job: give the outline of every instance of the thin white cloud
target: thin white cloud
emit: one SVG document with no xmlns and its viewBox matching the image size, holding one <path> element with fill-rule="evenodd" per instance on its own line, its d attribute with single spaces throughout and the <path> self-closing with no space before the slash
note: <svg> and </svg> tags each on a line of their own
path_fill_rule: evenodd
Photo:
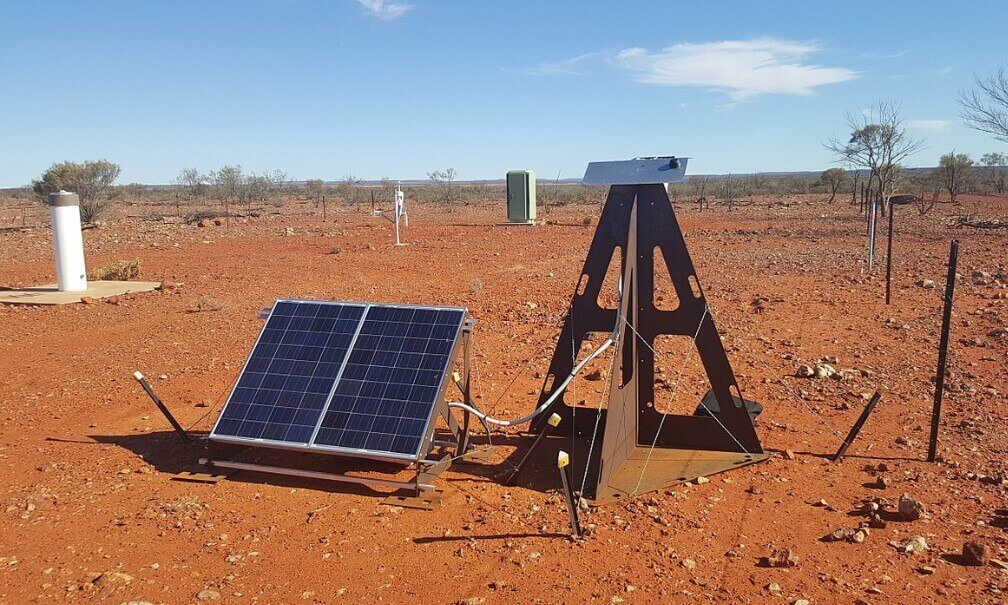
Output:
<svg viewBox="0 0 1008 605">
<path fill-rule="evenodd" d="M 902 57 L 908 54 L 910 52 L 904 49 L 893 53 L 864 52 L 860 56 L 861 59 L 894 59 Z"/>
<path fill-rule="evenodd" d="M 386 20 L 396 19 L 402 16 L 408 11 L 414 7 L 409 4 L 402 4 L 386 0 L 356 0 L 360 5 L 365 8 L 369 14 L 379 19 Z"/>
<path fill-rule="evenodd" d="M 806 63 L 808 57 L 820 51 L 820 47 L 811 43 L 802 43 L 771 38 L 736 40 L 702 43 L 680 43 L 655 52 L 640 48 L 629 48 L 616 53 L 609 59 L 616 67 L 633 73 L 636 80 L 648 84 L 667 86 L 704 87 L 726 93 L 735 101 L 747 100 L 763 94 L 810 95 L 816 87 L 852 80 L 858 77 L 858 73 L 843 67 L 826 67 Z"/>
<path fill-rule="evenodd" d="M 598 57 L 602 53 L 587 53 L 571 58 L 553 62 L 545 62 L 534 66 L 523 68 L 504 68 L 503 72 L 534 76 L 567 75 L 580 75 L 581 73 L 579 66 L 589 60 Z"/>
<path fill-rule="evenodd" d="M 941 131 L 947 129 L 952 122 L 948 120 L 934 119 L 928 120 L 913 120 L 908 122 L 908 126 L 912 129 L 926 131 Z"/>
</svg>

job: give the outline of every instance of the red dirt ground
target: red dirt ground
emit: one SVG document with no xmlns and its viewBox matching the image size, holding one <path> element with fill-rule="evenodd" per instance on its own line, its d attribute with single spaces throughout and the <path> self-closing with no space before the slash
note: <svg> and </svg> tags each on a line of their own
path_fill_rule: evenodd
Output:
<svg viewBox="0 0 1008 605">
<path fill-rule="evenodd" d="M 536 459 L 541 483 L 505 488 L 495 481 L 508 465 L 454 465 L 438 482 L 449 491 L 444 507 L 432 512 L 381 506 L 381 493 L 318 482 L 239 473 L 213 486 L 171 480 L 201 454 L 180 444 L 130 374 L 139 368 L 186 426 L 208 430 L 262 324 L 255 314 L 279 296 L 465 305 L 478 322 L 477 402 L 502 416 L 530 411 L 593 230 L 598 207 L 570 206 L 550 211 L 546 227 L 503 228 L 499 208 L 413 207 L 406 248 L 394 248 L 388 222 L 347 209 L 326 223 L 292 203 L 280 215 L 203 228 L 121 216 L 84 234 L 90 267 L 132 257 L 142 260 L 141 279 L 178 281 L 178 289 L 63 307 L 0 307 L 0 448 L 5 516 L 0 535 L 0 604 L 56 601 L 194 603 L 198 593 L 228 603 L 432 602 L 507 603 L 605 602 L 876 603 L 896 602 L 1001 603 L 1008 599 L 1008 572 L 996 565 L 965 567 L 958 556 L 965 541 L 983 542 L 995 560 L 1008 560 L 1006 454 L 1008 447 L 1008 318 L 1008 231 L 951 227 L 952 215 L 1006 216 L 1008 199 L 970 198 L 957 207 L 943 205 L 924 218 L 906 206 L 897 215 L 893 305 L 883 304 L 884 269 L 865 276 L 864 223 L 855 206 L 821 203 L 678 210 L 688 244 L 744 395 L 765 405 L 757 428 L 771 461 L 587 512 L 592 534 L 581 543 L 567 540 L 566 514 L 545 456 Z M 939 462 L 925 462 L 948 241 L 954 237 L 962 243 Z M 53 282 L 48 228 L 0 233 L 0 285 L 17 286 Z M 862 501 L 881 497 L 891 509 L 904 491 L 926 504 L 927 516 L 915 521 L 891 520 L 860 543 L 820 541 L 822 535 L 859 524 Z M 828 460 L 876 387 L 885 391 L 880 405 L 842 463 Z M 834 356 L 836 367 L 863 370 L 842 380 L 795 378 L 796 367 Z M 758 562 L 774 548 L 790 548 L 799 558 L 794 567 L 764 568 Z M 901 554 L 889 542 L 920 535 L 931 548 L 923 554 Z M 593 407 L 600 383 L 577 379 L 575 397 Z M 495 460 L 500 462 L 528 441 L 500 435 Z M 190 312 L 205 295 L 223 304 L 220 311 Z M 8 210 L 1 225 L 20 225 L 19 214 Z M 658 362 L 676 368 L 683 358 L 671 354 Z M 891 481 L 883 490 L 871 486 L 879 473 Z"/>
</svg>

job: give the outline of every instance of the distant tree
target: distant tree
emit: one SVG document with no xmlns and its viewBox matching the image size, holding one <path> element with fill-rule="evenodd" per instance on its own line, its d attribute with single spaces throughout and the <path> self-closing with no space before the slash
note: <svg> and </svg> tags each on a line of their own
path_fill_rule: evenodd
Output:
<svg viewBox="0 0 1008 605">
<path fill-rule="evenodd" d="M 996 193 L 1003 194 L 1008 186 L 1008 170 L 1005 169 L 1008 164 L 1008 156 L 1000 153 L 992 152 L 981 156 L 980 163 L 987 168 L 987 172 L 988 182 Z"/>
<path fill-rule="evenodd" d="M 76 193 L 80 199 L 80 212 L 82 220 L 86 223 L 91 223 L 110 206 L 112 198 L 107 195 L 107 191 L 121 173 L 121 167 L 104 159 L 96 161 L 72 162 L 68 161 L 52 165 L 39 179 L 32 182 L 32 189 L 40 199 L 45 200 L 48 194 L 62 190 Z"/>
<path fill-rule="evenodd" d="M 821 174 L 820 181 L 826 185 L 830 193 L 829 203 L 833 203 L 838 192 L 847 180 L 847 172 L 841 168 L 834 167 L 828 169 Z"/>
<path fill-rule="evenodd" d="M 202 174 L 195 168 L 184 168 L 179 173 L 175 179 L 175 183 L 180 186 L 190 202 L 200 197 L 204 194 L 208 177 Z M 180 215 L 179 196 L 176 195 L 176 207 L 177 215 Z"/>
<path fill-rule="evenodd" d="M 324 194 L 324 181 L 321 179 L 310 179 L 305 182 L 305 190 L 309 198 L 314 202 L 316 206 L 321 206 L 322 210 L 322 216 L 323 220 L 326 220 L 326 206 Z"/>
<path fill-rule="evenodd" d="M 358 206 L 361 202 L 361 193 L 360 188 L 363 181 L 351 174 L 345 174 L 339 181 L 336 187 L 337 194 L 347 203 L 351 203 Z"/>
<path fill-rule="evenodd" d="M 704 175 L 700 176 L 692 176 L 688 178 L 688 183 L 692 186 L 695 199 L 698 204 L 701 211 L 703 210 L 704 206 L 707 201 L 705 195 L 709 179 L 709 175 Z"/>
<path fill-rule="evenodd" d="M 846 121 L 851 131 L 849 136 L 832 138 L 825 143 L 825 147 L 837 155 L 840 160 L 869 170 L 869 187 L 873 182 L 878 186 L 872 190 L 877 191 L 884 205 L 882 210 L 898 188 L 899 166 L 914 153 L 923 148 L 923 141 L 910 135 L 900 115 L 900 106 L 888 101 L 880 101 L 868 111 L 862 114 L 847 114 Z"/>
<path fill-rule="evenodd" d="M 1008 142 L 1008 65 L 1001 67 L 992 75 L 986 77 L 974 76 L 974 88 L 960 92 L 959 101 L 961 108 L 960 116 L 968 126 L 976 130 L 990 134 L 1000 141 Z"/>
<path fill-rule="evenodd" d="M 436 187 L 441 189 L 446 203 L 452 202 L 452 184 L 457 176 L 457 172 L 453 167 L 443 170 L 428 172 L 427 176 Z"/>
<path fill-rule="evenodd" d="M 728 207 L 729 211 L 733 209 L 740 192 L 742 183 L 740 179 L 729 173 L 721 183 L 720 192 L 720 196 Z"/>
<path fill-rule="evenodd" d="M 286 173 L 278 168 L 262 175 L 266 185 L 265 195 L 267 199 L 281 199 L 284 191 L 289 181 Z"/>
<path fill-rule="evenodd" d="M 937 175 L 944 191 L 948 193 L 950 202 L 955 203 L 957 196 L 967 191 L 973 179 L 973 161 L 965 154 L 957 154 L 953 152 L 941 156 Z"/>
<path fill-rule="evenodd" d="M 225 216 L 229 222 L 230 216 L 230 202 L 238 202 L 243 192 L 245 178 L 240 165 L 225 165 L 216 171 L 212 172 L 210 178 L 217 195 L 221 198 L 224 203 L 225 209 Z"/>
</svg>

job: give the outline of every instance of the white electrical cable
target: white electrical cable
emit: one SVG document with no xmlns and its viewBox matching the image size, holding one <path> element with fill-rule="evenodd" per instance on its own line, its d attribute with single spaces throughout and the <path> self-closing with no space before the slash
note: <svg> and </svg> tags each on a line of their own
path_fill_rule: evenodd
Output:
<svg viewBox="0 0 1008 605">
<path fill-rule="evenodd" d="M 528 423 L 548 409 L 565 390 L 568 385 L 576 375 L 586 365 L 604 352 L 615 343 L 619 334 L 619 309 L 621 305 L 623 284 L 619 281 L 617 295 L 617 320 L 608 339 L 601 344 L 596 350 L 575 366 L 568 375 L 545 401 L 527 416 L 513 420 L 502 420 L 488 416 L 472 406 L 458 402 L 449 402 L 447 407 L 462 409 L 476 416 L 484 425 L 493 424 L 498 426 L 507 427 Z"/>
<path fill-rule="evenodd" d="M 481 421 L 486 424 L 492 424 L 505 427 L 518 425 L 527 423 L 548 409 L 566 388 L 575 375 L 586 365 L 601 354 L 615 342 L 614 336 L 610 336 L 601 346 L 574 367 L 564 380 L 543 403 L 527 416 L 513 420 L 502 420 L 488 416 L 476 409 L 463 403 L 453 402 L 448 403 L 448 406 L 465 410 L 473 414 Z"/>
</svg>

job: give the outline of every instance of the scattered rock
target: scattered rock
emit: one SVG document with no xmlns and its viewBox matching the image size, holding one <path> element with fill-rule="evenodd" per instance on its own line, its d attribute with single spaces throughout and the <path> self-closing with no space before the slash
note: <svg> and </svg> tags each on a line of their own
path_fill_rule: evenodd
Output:
<svg viewBox="0 0 1008 605">
<path fill-rule="evenodd" d="M 798 563 L 798 556 L 790 549 L 773 549 L 763 560 L 765 566 L 781 568 L 788 567 L 795 567 Z"/>
<path fill-rule="evenodd" d="M 936 568 L 929 566 L 923 565 L 918 567 L 917 567 L 916 571 L 923 575 L 930 575 L 934 574 L 937 570 Z"/>
<path fill-rule="evenodd" d="M 886 477 L 879 475 L 876 479 L 875 483 L 875 487 L 879 489 L 885 489 L 890 485 L 890 481 Z"/>
<path fill-rule="evenodd" d="M 975 541 L 968 541 L 963 544 L 962 551 L 962 560 L 966 565 L 977 566 L 985 566 L 990 562 L 990 558 L 988 549 L 985 545 Z"/>
<path fill-rule="evenodd" d="M 907 493 L 903 493 L 899 498 L 898 507 L 898 511 L 901 518 L 911 521 L 919 519 L 926 514 L 925 506 L 919 501 L 914 498 Z"/>
<path fill-rule="evenodd" d="M 685 558 L 680 561 L 680 565 L 684 568 L 688 570 L 694 570 L 697 565 L 693 559 L 689 558 Z"/>
<path fill-rule="evenodd" d="M 95 298 L 88 296 L 84 296 L 82 297 L 81 298 L 81 302 L 87 305 L 93 305 L 98 303 L 98 302 Z"/>
<path fill-rule="evenodd" d="M 898 542 L 890 542 L 891 545 L 899 551 L 907 554 L 927 552 L 928 548 L 927 542 L 923 536 L 912 536 L 904 539 Z"/>
<path fill-rule="evenodd" d="M 916 285 L 922 288 L 927 289 L 931 289 L 935 288 L 935 281 L 928 279 L 923 279 L 918 281 Z"/>
<path fill-rule="evenodd" d="M 285 228 L 284 235 L 288 237 L 293 236 L 295 235 L 295 231 L 294 227 L 289 226 Z"/>
<path fill-rule="evenodd" d="M 210 589 L 204 589 L 197 593 L 196 596 L 197 599 L 202 601 L 215 600 L 219 600 L 221 597 L 220 593 L 214 590 Z"/>
<path fill-rule="evenodd" d="M 163 279 L 158 287 L 159 290 L 163 292 L 169 292 L 177 290 L 181 284 L 169 279 Z"/>
<path fill-rule="evenodd" d="M 814 376 L 814 372 L 813 368 L 806 364 L 801 364 L 803 365 L 799 365 L 796 371 L 796 376 L 806 378 L 810 378 Z"/>
<path fill-rule="evenodd" d="M 822 540 L 827 542 L 844 541 L 852 543 L 862 543 L 870 534 L 869 529 L 865 527 L 858 527 L 856 528 L 840 528 L 823 537 Z"/>
<path fill-rule="evenodd" d="M 482 605 L 486 602 L 486 598 L 477 596 L 457 601 L 457 605 Z"/>
<path fill-rule="evenodd" d="M 704 484 L 709 483 L 710 480 L 707 477 L 703 476 L 697 476 L 695 480 L 696 484 Z"/>
<path fill-rule="evenodd" d="M 789 450 L 785 450 L 783 456 L 788 460 L 795 460 L 796 456 L 794 452 L 792 450 L 788 449 Z"/>
</svg>

